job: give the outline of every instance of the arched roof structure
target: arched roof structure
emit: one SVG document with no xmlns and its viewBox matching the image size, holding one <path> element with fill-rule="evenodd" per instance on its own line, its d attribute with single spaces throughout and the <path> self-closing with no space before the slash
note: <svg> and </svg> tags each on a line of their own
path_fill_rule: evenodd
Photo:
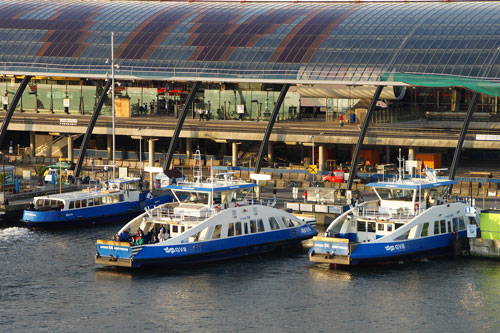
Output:
<svg viewBox="0 0 500 333">
<path fill-rule="evenodd" d="M 117 76 L 124 78 L 166 79 L 268 81 L 297 83 L 360 82 L 373 82 L 381 80 L 382 73 L 421 73 L 493 80 L 500 80 L 500 2 L 316 2 L 256 2 L 73 2 L 18 0 L 7 0 L 0 3 L 0 73 L 11 74 L 59 75 L 85 77 L 103 77 L 110 70 L 106 61 L 110 56 L 110 32 L 115 33 L 115 62 L 120 66 Z"/>
</svg>

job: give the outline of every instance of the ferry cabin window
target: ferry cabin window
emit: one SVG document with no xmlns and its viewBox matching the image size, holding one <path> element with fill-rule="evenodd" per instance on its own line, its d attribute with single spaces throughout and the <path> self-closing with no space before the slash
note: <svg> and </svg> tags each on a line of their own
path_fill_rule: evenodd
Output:
<svg viewBox="0 0 500 333">
<path fill-rule="evenodd" d="M 124 201 L 124 196 L 125 195 L 121 194 L 119 196 L 119 201 L 122 202 Z"/>
<path fill-rule="evenodd" d="M 119 202 L 119 196 L 117 195 L 112 196 L 113 199 L 113 203 L 115 203 Z"/>
<path fill-rule="evenodd" d="M 423 224 L 421 232 L 421 237 L 425 237 L 428 236 L 429 230 L 429 223 L 427 222 Z"/>
<path fill-rule="evenodd" d="M 221 235 L 222 227 L 223 226 L 219 224 L 215 226 L 212 236 L 212 239 L 220 239 Z"/>
<path fill-rule="evenodd" d="M 178 226 L 172 226 L 172 233 L 178 233 Z"/>
<path fill-rule="evenodd" d="M 465 230 L 466 228 L 465 224 L 464 217 L 461 216 L 459 219 L 459 230 Z"/>
<path fill-rule="evenodd" d="M 393 228 L 393 225 L 391 224 L 387 224 L 387 232 L 392 232 Z"/>
<path fill-rule="evenodd" d="M 80 200 L 76 200 L 75 203 L 75 208 L 81 208 L 81 204 Z"/>
<path fill-rule="evenodd" d="M 380 231 L 382 231 L 383 232 L 385 228 L 384 229 L 384 225 L 383 223 L 379 223 L 377 226 L 377 230 Z"/>
<path fill-rule="evenodd" d="M 390 200 L 407 201 L 411 202 L 413 199 L 413 195 L 415 191 L 415 190 L 402 189 L 380 188 L 376 188 L 376 191 L 382 200 Z"/>
<path fill-rule="evenodd" d="M 241 235 L 242 233 L 242 229 L 241 222 L 236 222 L 235 225 L 235 235 Z"/>
<path fill-rule="evenodd" d="M 374 222 L 367 222 L 367 231 L 370 232 L 376 232 L 376 223 Z"/>
<path fill-rule="evenodd" d="M 477 223 L 475 219 L 475 217 L 469 216 L 469 224 L 473 225 L 477 225 Z"/>
<path fill-rule="evenodd" d="M 257 231 L 257 227 L 256 220 L 250 220 L 250 232 L 252 233 L 256 233 Z"/>
<path fill-rule="evenodd" d="M 100 197 L 97 197 L 92 200 L 94 200 L 94 204 L 95 206 L 100 205 Z"/>
<path fill-rule="evenodd" d="M 75 202 L 74 201 L 70 201 L 69 205 L 69 209 L 74 209 L 75 207 Z"/>
<path fill-rule="evenodd" d="M 83 208 L 87 207 L 87 201 L 88 200 L 84 199 L 82 200 L 81 201 L 81 207 Z"/>
<path fill-rule="evenodd" d="M 262 219 L 258 219 L 258 232 L 263 232 L 265 231 L 264 224 Z"/>
<path fill-rule="evenodd" d="M 436 235 L 440 234 L 439 227 L 439 221 L 434 221 L 434 235 Z"/>
<path fill-rule="evenodd" d="M 396 230 L 405 224 L 401 223 L 395 223 L 395 230 Z"/>
<path fill-rule="evenodd" d="M 243 222 L 244 229 L 244 233 L 245 235 L 249 234 L 248 229 L 248 224 L 246 221 L 244 224 Z"/>
<path fill-rule="evenodd" d="M 357 231 L 360 232 L 366 232 L 366 222 L 362 221 L 358 221 Z"/>
<path fill-rule="evenodd" d="M 94 206 L 94 199 L 93 198 L 89 198 L 88 201 L 88 206 L 90 207 Z"/>
<path fill-rule="evenodd" d="M 288 218 L 284 217 L 282 219 L 283 223 L 286 228 L 291 228 L 295 226 L 296 225 L 294 221 Z"/>
<path fill-rule="evenodd" d="M 446 233 L 446 224 L 445 220 L 440 220 L 440 233 Z"/>
<path fill-rule="evenodd" d="M 278 224 L 278 223 L 274 217 L 270 217 L 269 219 L 270 227 L 271 225 L 271 230 L 279 230 L 280 228 Z"/>
<path fill-rule="evenodd" d="M 452 219 L 453 227 L 453 231 L 456 231 L 454 232 L 458 231 L 458 219 L 459 218 L 455 217 Z"/>
<path fill-rule="evenodd" d="M 451 221 L 448 220 L 447 223 L 448 228 L 448 232 L 452 232 L 453 230 L 451 228 Z"/>
<path fill-rule="evenodd" d="M 235 235 L 234 228 L 234 223 L 229 223 L 228 226 L 227 237 L 231 237 Z"/>
</svg>

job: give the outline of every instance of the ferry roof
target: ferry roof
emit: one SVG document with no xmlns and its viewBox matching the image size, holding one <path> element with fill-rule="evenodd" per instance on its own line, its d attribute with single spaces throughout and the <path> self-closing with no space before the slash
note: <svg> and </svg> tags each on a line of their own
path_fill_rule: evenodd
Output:
<svg viewBox="0 0 500 333">
<path fill-rule="evenodd" d="M 40 199 L 61 200 L 67 201 L 70 200 L 79 200 L 89 198 L 97 197 L 109 194 L 118 194 L 120 191 L 113 191 L 109 192 L 100 190 L 101 191 L 90 191 L 92 192 L 84 191 L 80 191 L 60 193 L 43 196 L 34 197 L 34 200 Z"/>
<path fill-rule="evenodd" d="M 117 178 L 110 180 L 109 179 L 109 183 L 114 183 L 123 184 L 128 183 L 137 182 L 141 179 L 140 178 L 124 177 L 122 178 Z"/>
<path fill-rule="evenodd" d="M 178 185 L 169 185 L 165 187 L 165 189 L 178 190 L 190 191 L 211 192 L 219 192 L 257 187 L 257 184 L 242 182 L 238 183 L 234 182 L 224 182 L 218 181 L 213 183 L 209 182 L 205 182 L 197 184 L 195 183 L 182 183 Z"/>
<path fill-rule="evenodd" d="M 447 180 L 429 183 L 424 181 L 418 182 L 418 180 L 414 180 L 410 181 L 407 180 L 400 183 L 396 182 L 389 182 L 369 183 L 364 186 L 367 186 L 377 188 L 387 188 L 410 189 L 423 189 L 427 188 L 447 186 L 452 185 L 457 183 L 457 181 L 451 180 Z"/>
</svg>

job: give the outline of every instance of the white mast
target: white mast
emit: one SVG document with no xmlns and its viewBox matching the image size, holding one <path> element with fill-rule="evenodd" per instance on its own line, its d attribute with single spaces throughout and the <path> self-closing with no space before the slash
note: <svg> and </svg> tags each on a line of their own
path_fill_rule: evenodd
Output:
<svg viewBox="0 0 500 333">
<path fill-rule="evenodd" d="M 114 32 L 111 32 L 111 64 L 112 88 L 111 86 L 112 92 L 111 90 L 112 96 L 112 148 L 113 170 L 113 178 L 115 178 L 115 167 L 116 163 L 115 158 L 115 79 L 114 72 L 115 68 L 114 61 Z"/>
</svg>

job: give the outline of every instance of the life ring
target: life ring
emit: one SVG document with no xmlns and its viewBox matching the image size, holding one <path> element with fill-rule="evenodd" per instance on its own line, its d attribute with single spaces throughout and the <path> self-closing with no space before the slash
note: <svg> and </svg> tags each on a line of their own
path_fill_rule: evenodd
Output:
<svg viewBox="0 0 500 333">
<path fill-rule="evenodd" d="M 220 207 L 218 206 L 213 207 L 215 208 L 216 212 L 219 212 L 220 211 Z"/>
<path fill-rule="evenodd" d="M 241 206 L 237 203 L 236 202 L 235 207 L 239 207 Z"/>
<path fill-rule="evenodd" d="M 416 212 L 419 211 L 419 204 L 417 203 L 415 203 L 414 208 L 415 213 Z"/>
</svg>

